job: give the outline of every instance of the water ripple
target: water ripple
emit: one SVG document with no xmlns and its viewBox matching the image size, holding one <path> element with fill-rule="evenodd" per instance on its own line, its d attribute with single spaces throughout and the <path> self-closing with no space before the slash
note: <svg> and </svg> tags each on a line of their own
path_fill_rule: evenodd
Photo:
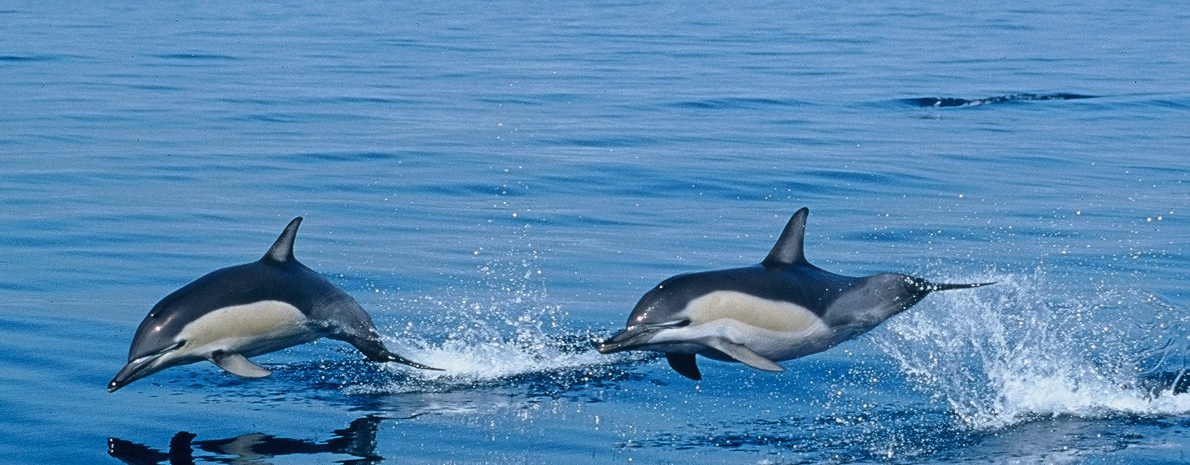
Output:
<svg viewBox="0 0 1190 465">
<path fill-rule="evenodd" d="M 926 108 L 969 107 L 998 104 L 1027 102 L 1034 101 L 1069 100 L 1077 100 L 1098 98 L 1098 96 L 1069 93 L 1054 93 L 1048 94 L 1020 93 L 981 98 L 970 99 L 953 97 L 925 97 L 901 99 L 900 103 L 912 106 Z"/>
<path fill-rule="evenodd" d="M 723 97 L 697 100 L 691 100 L 672 103 L 671 107 L 683 109 L 708 110 L 764 109 L 801 106 L 807 103 L 798 100 L 755 97 Z"/>
</svg>

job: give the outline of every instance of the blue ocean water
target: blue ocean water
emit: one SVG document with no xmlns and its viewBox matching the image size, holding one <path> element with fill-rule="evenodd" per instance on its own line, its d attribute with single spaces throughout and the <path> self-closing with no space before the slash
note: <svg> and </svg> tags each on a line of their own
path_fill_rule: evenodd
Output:
<svg viewBox="0 0 1190 465">
<path fill-rule="evenodd" d="M 1190 53 L 1190 16 L 1179 2 L 1034 2 L 1028 5 L 745 1 L 293 2 L 15 2 L 0 9 L 0 360 L 0 461 L 8 463 L 691 463 L 1183 463 L 1190 443 L 1190 398 L 1184 394 L 1190 339 L 1190 188 Z M 651 354 L 599 355 L 591 344 L 620 328 L 641 293 L 675 273 L 753 264 L 762 259 L 793 210 L 811 207 L 806 252 L 815 265 L 850 276 L 894 270 L 941 281 L 997 281 L 993 287 L 936 294 L 867 335 L 824 353 L 785 363 L 782 375 L 706 360 L 703 382 L 689 382 Z M 258 259 L 289 219 L 305 216 L 296 256 L 356 297 L 371 313 L 394 350 L 447 370 L 434 374 L 368 363 L 342 343 L 322 341 L 260 358 L 276 375 L 244 382 L 205 363 L 170 369 L 109 395 L 104 385 L 123 364 L 135 327 L 159 298 L 212 269 Z"/>
</svg>

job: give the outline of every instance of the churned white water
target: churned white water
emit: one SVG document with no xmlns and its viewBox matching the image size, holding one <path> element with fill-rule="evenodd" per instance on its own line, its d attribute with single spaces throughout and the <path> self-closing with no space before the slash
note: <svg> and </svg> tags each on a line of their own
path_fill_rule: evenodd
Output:
<svg viewBox="0 0 1190 465">
<path fill-rule="evenodd" d="M 1041 269 L 1029 274 L 993 274 L 977 276 L 997 283 L 983 291 L 938 293 L 927 311 L 909 312 L 890 321 L 874 340 L 923 391 L 946 402 L 955 416 L 971 429 L 997 429 L 1045 417 L 1067 416 L 1099 418 L 1123 415 L 1172 416 L 1190 414 L 1190 395 L 1185 394 L 1185 384 L 1175 393 L 1190 357 L 1190 312 L 1140 290 L 1101 288 L 1088 292 L 1066 288 L 1051 279 L 1050 272 Z"/>
</svg>

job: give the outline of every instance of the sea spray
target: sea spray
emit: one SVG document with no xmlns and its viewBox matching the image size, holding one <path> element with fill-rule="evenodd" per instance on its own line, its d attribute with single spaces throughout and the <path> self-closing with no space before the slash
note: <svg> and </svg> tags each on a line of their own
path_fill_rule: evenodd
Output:
<svg viewBox="0 0 1190 465">
<path fill-rule="evenodd" d="M 1079 295 L 1049 281 L 1043 269 L 1028 275 L 1007 274 L 990 277 L 998 284 L 976 292 L 939 293 L 931 297 L 931 304 L 891 319 L 873 339 L 923 391 L 946 403 L 957 420 L 967 428 L 978 430 L 997 429 L 1041 417 L 1064 416 L 1095 418 L 1116 415 L 1175 415 L 1190 412 L 1190 396 L 1174 394 L 1185 365 L 1190 314 L 1145 292 L 1102 288 L 1089 295 Z"/>
<path fill-rule="evenodd" d="M 349 386 L 346 391 L 357 393 L 388 393 L 438 391 L 484 386 L 508 382 L 529 382 L 528 390 L 544 384 L 564 390 L 573 385 L 619 379 L 629 374 L 619 365 L 648 358 L 647 354 L 602 355 L 594 350 L 594 344 L 608 335 L 589 329 L 575 329 L 565 323 L 567 315 L 562 306 L 550 302 L 542 274 L 532 258 L 510 259 L 492 260 L 478 267 L 479 277 L 476 281 L 445 289 L 440 295 L 427 295 L 402 303 L 408 307 L 420 307 L 425 318 L 416 326 L 409 324 L 397 330 L 389 342 L 407 347 L 409 356 L 443 371 L 410 371 L 395 367 L 391 368 L 408 375 Z"/>
</svg>

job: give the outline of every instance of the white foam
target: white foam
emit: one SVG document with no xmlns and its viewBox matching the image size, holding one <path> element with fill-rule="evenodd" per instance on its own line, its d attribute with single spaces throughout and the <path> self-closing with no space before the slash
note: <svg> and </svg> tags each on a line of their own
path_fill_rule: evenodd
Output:
<svg viewBox="0 0 1190 465">
<path fill-rule="evenodd" d="M 874 334 L 873 339 L 925 391 L 946 402 L 959 420 L 972 429 L 995 429 L 1046 416 L 1102 417 L 1116 415 L 1181 415 L 1190 413 L 1190 395 L 1172 393 L 1170 388 L 1153 388 L 1140 381 L 1147 375 L 1185 370 L 1189 348 L 1186 337 L 1190 328 L 1190 312 L 1171 306 L 1144 292 L 1100 290 L 1088 296 L 1074 295 L 1046 282 L 1044 271 L 1028 275 L 981 276 L 979 280 L 997 281 L 996 285 L 973 291 L 935 292 L 924 304 L 885 323 L 885 330 Z"/>
<path fill-rule="evenodd" d="M 418 371 L 420 378 L 447 382 L 470 383 L 491 381 L 529 374 L 578 369 L 610 364 L 618 359 L 600 354 L 592 349 L 579 352 L 572 352 L 558 342 L 535 337 L 527 342 L 522 335 L 509 340 L 501 339 L 481 341 L 473 341 L 457 339 L 448 341 L 437 346 L 423 348 L 414 351 L 419 361 L 444 371 Z"/>
<path fill-rule="evenodd" d="M 356 387 L 352 389 L 372 392 L 405 392 L 411 390 L 440 389 L 494 382 L 519 376 L 539 374 L 550 375 L 571 371 L 598 372 L 608 367 L 643 358 L 643 354 L 625 354 L 605 355 L 597 353 L 594 343 L 602 337 L 587 330 L 575 329 L 562 323 L 568 315 L 559 305 L 548 303 L 548 295 L 538 271 L 531 260 L 499 262 L 494 260 L 479 268 L 481 278 L 477 282 L 444 291 L 445 296 L 425 296 L 401 306 L 429 308 L 433 315 L 419 327 L 407 326 L 386 342 L 404 356 L 443 371 L 409 370 L 394 365 L 390 368 L 411 375 L 417 379 L 396 381 L 384 386 Z M 581 382 L 583 377 L 580 372 L 575 381 Z"/>
</svg>

